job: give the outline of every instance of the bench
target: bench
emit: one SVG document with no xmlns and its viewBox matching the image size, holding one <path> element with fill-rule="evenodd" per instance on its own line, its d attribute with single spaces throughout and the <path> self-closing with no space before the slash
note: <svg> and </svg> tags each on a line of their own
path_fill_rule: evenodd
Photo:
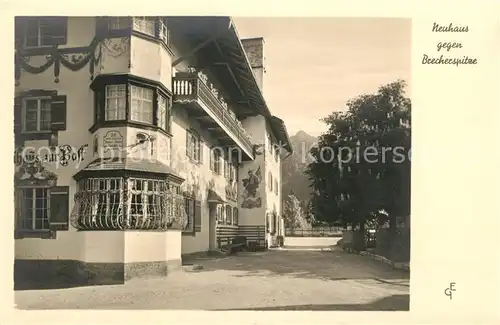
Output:
<svg viewBox="0 0 500 325">
<path fill-rule="evenodd" d="M 239 252 L 245 249 L 247 245 L 247 241 L 246 237 L 242 236 L 237 236 L 231 240 L 230 244 L 225 245 L 221 246 L 221 250 L 225 253 L 232 254 Z"/>
<path fill-rule="evenodd" d="M 265 226 L 259 226 L 247 225 L 243 226 L 239 225 L 238 234 L 246 238 L 246 243 L 248 250 L 254 252 L 258 250 L 267 249 L 267 243 L 265 233 Z"/>
</svg>

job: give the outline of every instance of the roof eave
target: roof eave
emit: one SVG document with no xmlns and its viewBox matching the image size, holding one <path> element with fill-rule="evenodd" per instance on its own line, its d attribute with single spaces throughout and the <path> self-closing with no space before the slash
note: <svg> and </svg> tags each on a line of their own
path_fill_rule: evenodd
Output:
<svg viewBox="0 0 500 325">
<path fill-rule="evenodd" d="M 275 123 L 274 119 L 279 120 L 279 123 L 282 123 L 282 128 L 284 128 L 284 139 L 280 139 L 286 141 L 285 148 L 289 153 L 292 153 L 291 142 L 287 131 L 283 121 L 279 118 L 272 115 L 260 88 L 258 85 L 249 60 L 233 20 L 230 16 L 230 30 L 233 34 L 237 42 L 239 48 L 245 60 L 247 68 L 252 72 L 253 78 L 253 82 L 254 86 L 258 91 L 259 96 L 265 109 L 264 113 L 263 115 L 269 120 L 272 129 L 275 134 L 279 134 L 279 131 L 274 124 Z"/>
</svg>

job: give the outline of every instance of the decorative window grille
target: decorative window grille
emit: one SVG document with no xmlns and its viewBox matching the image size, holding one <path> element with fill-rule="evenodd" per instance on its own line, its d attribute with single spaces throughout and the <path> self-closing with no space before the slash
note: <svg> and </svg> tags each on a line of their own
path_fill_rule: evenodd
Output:
<svg viewBox="0 0 500 325">
<path fill-rule="evenodd" d="M 142 178 L 131 178 L 127 179 L 119 178 L 92 178 L 81 180 L 79 184 L 79 190 L 75 196 L 75 209 L 72 214 L 72 220 L 76 228 L 88 230 L 98 230 L 140 229 L 144 230 L 153 229 L 165 229 L 170 227 L 175 223 L 184 226 L 187 218 L 184 206 L 184 198 L 179 194 L 178 187 L 167 183 L 167 181 Z"/>
</svg>

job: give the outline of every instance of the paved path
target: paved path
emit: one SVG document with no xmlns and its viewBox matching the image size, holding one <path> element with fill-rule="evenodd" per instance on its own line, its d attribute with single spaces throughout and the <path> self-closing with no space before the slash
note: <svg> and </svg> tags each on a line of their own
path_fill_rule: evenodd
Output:
<svg viewBox="0 0 500 325">
<path fill-rule="evenodd" d="M 196 272 L 179 272 L 166 278 L 136 279 L 119 286 L 82 287 L 69 289 L 26 291 L 16 291 L 15 297 L 18 308 L 25 309 L 89 309 L 93 308 L 106 309 L 189 309 L 222 310 L 236 309 L 241 310 L 409 310 L 409 274 L 363 256 L 349 254 L 337 251 L 269 251 L 261 253 L 246 253 L 227 258 L 204 260 L 199 259 L 193 262 L 203 266 L 203 270 Z"/>
</svg>

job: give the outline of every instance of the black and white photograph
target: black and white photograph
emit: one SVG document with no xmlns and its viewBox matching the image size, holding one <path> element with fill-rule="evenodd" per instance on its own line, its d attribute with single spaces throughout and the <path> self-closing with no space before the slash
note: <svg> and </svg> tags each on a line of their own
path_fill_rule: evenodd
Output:
<svg viewBox="0 0 500 325">
<path fill-rule="evenodd" d="M 15 239 L 14 282 L 16 308 L 23 310 L 74 309 L 258 311 L 410 311 L 411 154 L 411 70 L 412 18 L 185 16 L 167 16 L 15 16 L 14 185 Z"/>
</svg>

